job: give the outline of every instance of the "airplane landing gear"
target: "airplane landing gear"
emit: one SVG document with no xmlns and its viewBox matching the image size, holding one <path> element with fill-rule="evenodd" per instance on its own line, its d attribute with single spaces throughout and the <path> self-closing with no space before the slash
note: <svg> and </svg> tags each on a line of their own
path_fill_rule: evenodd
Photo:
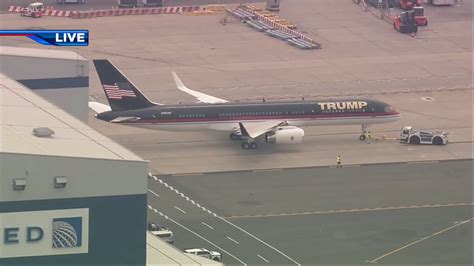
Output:
<svg viewBox="0 0 474 266">
<path fill-rule="evenodd" d="M 243 147 L 241 148 L 245 150 L 249 150 L 253 149 L 251 150 L 257 149 L 258 146 L 256 142 L 242 142 L 241 147 Z"/>
<path fill-rule="evenodd" d="M 242 135 L 241 135 L 233 132 L 229 134 L 229 139 L 233 141 L 242 140 Z"/>
</svg>

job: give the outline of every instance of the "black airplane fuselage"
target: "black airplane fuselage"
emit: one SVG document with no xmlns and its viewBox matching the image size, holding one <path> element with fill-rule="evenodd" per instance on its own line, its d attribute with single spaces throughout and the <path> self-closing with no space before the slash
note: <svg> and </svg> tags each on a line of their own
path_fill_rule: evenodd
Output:
<svg viewBox="0 0 474 266">
<path fill-rule="evenodd" d="M 248 123 L 276 120 L 285 122 L 289 125 L 304 127 L 305 126 L 359 124 L 366 124 L 364 125 L 393 122 L 399 119 L 400 114 L 389 105 L 381 101 L 369 99 L 339 99 L 333 100 L 286 102 L 229 103 L 218 104 L 168 105 L 157 105 L 141 109 L 118 111 L 110 111 L 98 114 L 97 118 L 105 121 L 139 127 L 173 131 L 188 130 L 208 130 L 231 131 L 237 129 L 239 122 Z"/>
</svg>

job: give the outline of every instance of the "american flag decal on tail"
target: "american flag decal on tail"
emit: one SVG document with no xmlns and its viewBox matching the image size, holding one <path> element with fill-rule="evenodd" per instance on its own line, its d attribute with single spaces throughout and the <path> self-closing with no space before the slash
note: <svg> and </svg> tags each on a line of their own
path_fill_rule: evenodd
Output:
<svg viewBox="0 0 474 266">
<path fill-rule="evenodd" d="M 113 85 L 103 85 L 103 87 L 106 93 L 108 98 L 113 99 L 121 99 L 124 97 L 137 97 L 130 84 L 126 82 L 118 82 Z"/>
</svg>

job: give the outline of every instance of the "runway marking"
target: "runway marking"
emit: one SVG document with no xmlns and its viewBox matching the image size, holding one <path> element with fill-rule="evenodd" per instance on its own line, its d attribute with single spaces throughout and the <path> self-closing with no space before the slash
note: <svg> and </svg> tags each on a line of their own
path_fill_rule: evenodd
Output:
<svg viewBox="0 0 474 266">
<path fill-rule="evenodd" d="M 235 240 L 228 236 L 226 236 L 226 238 L 233 242 L 237 244 L 241 244 L 239 242 Z"/>
<path fill-rule="evenodd" d="M 368 261 L 366 262 L 373 263 L 377 263 L 377 261 L 388 256 L 398 252 L 409 247 L 428 239 L 441 234 L 448 231 L 467 223 L 472 222 L 473 218 L 466 220 L 449 227 L 441 230 L 432 234 L 417 240 L 387 253 L 374 259 Z"/>
<path fill-rule="evenodd" d="M 201 222 L 203 225 L 211 229 L 215 229 L 213 227 L 208 224 L 204 222 Z"/>
<path fill-rule="evenodd" d="M 178 177 L 185 176 L 196 176 L 203 175 L 203 173 L 184 173 L 180 174 L 173 174 L 172 176 Z"/>
<path fill-rule="evenodd" d="M 345 165 L 344 168 L 358 167 L 362 167 L 361 166 L 360 164 L 347 164 L 349 165 Z"/>
<path fill-rule="evenodd" d="M 148 189 L 148 193 L 149 192 L 156 196 L 156 197 L 160 197 L 159 194 L 158 194 L 152 190 L 150 189 Z"/>
<path fill-rule="evenodd" d="M 243 232 L 256 240 L 261 243 L 283 256 L 297 265 L 300 266 L 301 264 L 290 257 L 281 251 L 270 245 L 259 238 L 251 234 L 247 231 L 236 225 L 227 220 L 213 212 L 209 210 L 207 212 L 211 215 L 212 215 L 216 218 L 220 219 L 225 222 Z M 191 203 L 201 209 L 201 205 L 200 205 L 193 200 L 190 200 Z M 164 180 L 162 184 L 166 186 L 164 187 L 169 187 L 169 186 Z M 172 218 L 167 218 L 168 219 L 172 220 L 170 219 Z M 242 264 L 246 265 L 245 263 Z"/>
<path fill-rule="evenodd" d="M 178 207 L 176 206 L 173 207 L 175 208 L 181 212 L 185 214 L 186 214 L 186 212 Z"/>
<path fill-rule="evenodd" d="M 291 258 L 287 255 L 269 244 L 265 242 L 259 238 L 253 235 L 247 231 L 236 225 L 227 220 L 222 217 L 218 216 L 217 218 L 218 218 L 231 225 L 243 232 L 260 242 L 268 247 L 272 249 L 286 258 L 294 263 L 299 266 L 301 265 L 300 263 Z"/>
<path fill-rule="evenodd" d="M 269 263 L 269 261 L 263 257 L 261 255 L 257 254 L 258 257 L 267 263 Z"/>
<path fill-rule="evenodd" d="M 427 161 L 411 161 L 405 163 L 407 164 L 427 164 L 438 163 L 439 161 L 434 160 L 431 160 Z"/>
<path fill-rule="evenodd" d="M 370 208 L 348 209 L 334 210 L 306 212 L 288 213 L 267 214 L 247 215 L 241 215 L 222 217 L 225 218 L 231 219 L 244 218 L 256 218 L 271 217 L 290 216 L 309 215 L 322 214 L 343 213 L 366 212 L 380 211 L 395 210 L 409 209 L 426 208 L 452 207 L 469 206 L 473 206 L 474 203 L 450 203 L 448 204 L 442 204 L 420 205 L 403 206 L 393 207 L 382 207 Z"/>
<path fill-rule="evenodd" d="M 217 245 L 207 239 L 195 232 L 178 222 L 173 219 L 168 217 L 168 220 L 172 222 L 186 230 L 200 238 L 210 244 L 227 254 L 242 264 L 246 266 L 247 264 L 229 252 Z"/>
<path fill-rule="evenodd" d="M 253 170 L 254 173 L 267 172 L 275 172 L 282 171 L 284 170 L 280 168 L 276 168 L 274 169 L 261 169 Z"/>
</svg>

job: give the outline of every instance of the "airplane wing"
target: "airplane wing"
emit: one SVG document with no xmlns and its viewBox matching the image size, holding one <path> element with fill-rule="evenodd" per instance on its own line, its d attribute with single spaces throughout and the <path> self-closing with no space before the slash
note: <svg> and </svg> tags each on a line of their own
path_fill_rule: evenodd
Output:
<svg viewBox="0 0 474 266">
<path fill-rule="evenodd" d="M 204 103 L 225 103 L 229 101 L 222 99 L 196 91 L 187 88 L 175 72 L 172 72 L 173 78 L 176 84 L 178 89 L 195 97 L 201 102 Z"/>
<path fill-rule="evenodd" d="M 252 123 L 245 123 L 239 122 L 240 130 L 243 136 L 248 136 L 254 139 L 270 131 L 279 126 L 284 125 L 287 123 L 284 121 L 280 121 L 274 120 L 276 121 L 271 121 Z"/>
<path fill-rule="evenodd" d="M 89 108 L 93 110 L 95 112 L 99 114 L 107 111 L 111 111 L 111 109 L 108 105 L 97 102 L 92 101 L 88 103 Z"/>
</svg>

